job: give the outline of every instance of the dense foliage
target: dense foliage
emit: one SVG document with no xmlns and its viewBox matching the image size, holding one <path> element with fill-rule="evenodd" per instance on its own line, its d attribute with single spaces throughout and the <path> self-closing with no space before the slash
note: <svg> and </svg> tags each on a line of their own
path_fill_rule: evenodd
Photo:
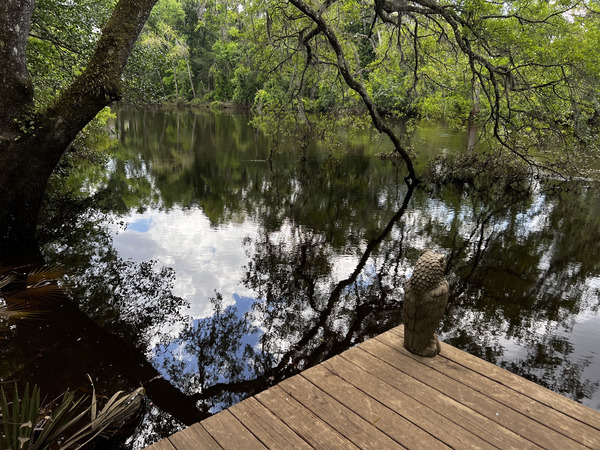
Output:
<svg viewBox="0 0 600 450">
<path fill-rule="evenodd" d="M 262 116 L 255 122 L 274 134 L 288 123 L 310 125 L 295 132 L 301 140 L 306 135 L 326 135 L 332 124 L 310 120 L 317 114 L 356 112 L 369 112 L 376 128 L 392 137 L 378 116 L 442 120 L 459 127 L 472 119 L 484 124 L 484 136 L 492 137 L 516 159 L 545 168 L 565 167 L 565 161 L 581 165 L 582 148 L 596 148 L 590 144 L 600 117 L 599 85 L 600 61 L 596 47 L 600 30 L 600 4 L 593 0 L 564 0 L 558 1 L 522 0 L 507 2 L 484 0 L 439 1 L 351 0 L 304 1 L 254 0 L 158 0 L 133 53 L 126 75 L 127 100 L 138 103 L 173 101 L 253 107 Z M 115 0 L 89 0 L 74 3 L 61 0 L 41 0 L 37 5 L 29 44 L 29 65 L 40 106 L 52 99 L 52 93 L 70 83 L 85 66 Z M 394 143 L 403 160 L 409 164 L 410 149 Z M 557 156 L 556 146 L 566 149 Z"/>
<path fill-rule="evenodd" d="M 405 116 L 417 114 L 425 118 L 459 120 L 489 112 L 495 99 L 487 70 L 493 67 L 505 79 L 498 87 L 501 98 L 510 96 L 514 104 L 501 106 L 525 112 L 537 110 L 537 120 L 551 115 L 556 122 L 583 130 L 586 120 L 598 118 L 598 76 L 600 64 L 596 48 L 600 31 L 598 1 L 550 1 L 527 0 L 500 2 L 486 0 L 397 2 L 347 0 L 305 3 L 319 11 L 337 37 L 353 74 L 366 86 L 368 92 L 381 111 Z M 311 20 L 292 3 L 269 0 L 246 1 L 159 0 L 139 41 L 128 74 L 130 93 L 143 94 L 144 98 L 233 102 L 238 105 L 253 105 L 258 108 L 292 97 L 295 108 L 314 111 L 327 111 L 359 105 L 339 75 L 339 63 L 322 32 L 312 27 Z M 84 67 L 115 0 L 90 0 L 76 3 L 57 0 L 42 0 L 37 3 L 29 47 L 29 61 L 36 88 L 46 95 L 39 96 L 42 102 L 50 91 L 63 87 Z"/>
<path fill-rule="evenodd" d="M 501 116 L 517 111 L 527 116 L 532 124 L 551 116 L 557 124 L 571 125 L 582 132 L 587 121 L 597 117 L 599 59 L 595 49 L 600 30 L 595 1 L 525 1 L 499 2 L 482 0 L 397 2 L 344 0 L 302 3 L 318 12 L 337 37 L 353 76 L 363 84 L 380 111 L 406 116 L 415 114 L 432 119 L 465 120 L 470 116 L 487 116 L 499 101 Z M 301 110 L 326 111 L 360 105 L 357 95 L 350 92 L 339 72 L 340 62 L 323 33 L 294 3 L 270 0 L 242 1 L 159 0 L 138 46 L 138 54 L 153 63 L 151 71 L 139 62 L 131 67 L 130 75 L 142 75 L 154 93 L 163 98 L 214 100 L 254 106 L 258 109 L 280 102 Z"/>
<path fill-rule="evenodd" d="M 473 119 L 486 126 L 481 129 L 515 159 L 527 162 L 530 166 L 564 170 L 568 162 L 582 168 L 582 156 L 595 158 L 592 142 L 600 115 L 598 96 L 600 65 L 596 45 L 600 31 L 598 1 L 553 1 L 522 0 L 509 2 L 483 0 L 449 1 L 328 0 L 324 2 L 297 0 L 286 2 L 276 0 L 237 1 L 159 0 L 139 45 L 138 55 L 153 57 L 152 71 L 134 63 L 129 74 L 155 98 L 207 103 L 215 102 L 251 106 L 262 115 L 256 122 L 272 133 L 282 128 L 282 117 L 294 123 L 310 124 L 308 130 L 296 131 L 301 139 L 303 134 L 322 135 L 332 127 L 321 118 L 311 124 L 311 114 L 336 113 L 351 111 L 369 112 L 376 128 L 394 139 L 378 116 L 442 120 L 458 127 Z M 409 164 L 410 150 L 394 142 L 403 160 Z M 564 150 L 557 155 L 557 146 Z"/>
</svg>

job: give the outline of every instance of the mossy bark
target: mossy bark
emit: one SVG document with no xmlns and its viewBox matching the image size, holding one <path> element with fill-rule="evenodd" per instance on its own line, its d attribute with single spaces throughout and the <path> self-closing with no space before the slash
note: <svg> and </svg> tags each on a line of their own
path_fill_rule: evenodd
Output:
<svg viewBox="0 0 600 450">
<path fill-rule="evenodd" d="M 31 18 L 34 7 L 34 0 L 3 0 L 0 5 L 0 139 L 8 139 L 17 137 L 19 126 L 14 119 L 25 114 L 33 105 L 33 88 L 27 68 L 25 55 L 27 41 L 31 25 Z"/>
<path fill-rule="evenodd" d="M 96 49 L 86 68 L 70 87 L 60 94 L 54 104 L 44 112 L 33 112 L 33 97 L 30 78 L 27 72 L 25 50 L 34 1 L 6 0 L 0 8 L 0 67 L 0 75 L 4 81 L 0 119 L 0 237 L 0 247 L 20 245 L 34 238 L 37 218 L 48 179 L 69 145 L 86 124 L 103 108 L 121 97 L 121 76 L 135 42 L 157 0 L 120 0 L 103 30 Z M 6 67 L 18 69 L 18 75 L 12 75 Z M 12 23 L 19 23 L 26 27 L 26 32 L 19 26 L 5 26 Z"/>
</svg>

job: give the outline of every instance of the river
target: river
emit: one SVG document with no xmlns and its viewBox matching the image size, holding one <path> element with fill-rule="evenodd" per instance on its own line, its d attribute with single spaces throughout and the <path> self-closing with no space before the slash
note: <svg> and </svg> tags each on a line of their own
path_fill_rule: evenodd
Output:
<svg viewBox="0 0 600 450">
<path fill-rule="evenodd" d="M 528 194 L 505 188 L 477 189 L 470 184 L 407 187 L 403 170 L 376 156 L 389 145 L 370 130 L 341 136 L 340 146 L 279 142 L 278 146 L 248 125 L 249 114 L 155 110 L 119 111 L 111 126 L 110 156 L 106 164 L 80 168 L 54 181 L 41 223 L 40 245 L 46 263 L 63 267 L 70 282 L 64 287 L 76 308 L 62 313 L 62 319 L 43 317 L 33 326 L 6 329 L 1 379 L 27 378 L 52 395 L 68 387 L 86 389 L 89 373 L 99 391 L 108 393 L 147 384 L 149 400 L 142 423 L 127 445 L 138 449 L 183 427 L 187 423 L 228 406 L 330 356 L 401 323 L 402 288 L 421 252 L 428 247 L 446 255 L 451 297 L 439 332 L 441 340 L 600 411 L 600 184 L 589 181 L 536 184 Z M 438 154 L 463 151 L 469 141 L 466 133 L 430 126 L 416 131 L 411 143 L 422 156 L 417 165 Z"/>
</svg>

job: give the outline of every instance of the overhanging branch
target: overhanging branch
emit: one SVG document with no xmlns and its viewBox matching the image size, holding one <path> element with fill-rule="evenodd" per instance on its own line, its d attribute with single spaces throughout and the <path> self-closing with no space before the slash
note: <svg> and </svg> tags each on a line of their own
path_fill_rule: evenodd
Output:
<svg viewBox="0 0 600 450">
<path fill-rule="evenodd" d="M 393 143 L 395 149 L 400 155 L 405 162 L 409 173 L 408 178 L 413 182 L 417 182 L 418 180 L 412 161 L 407 151 L 401 144 L 398 138 L 389 126 L 383 122 L 374 103 L 367 92 L 365 87 L 353 76 L 341 45 L 335 33 L 322 16 L 321 11 L 317 11 L 307 4 L 302 0 L 289 0 L 295 7 L 313 21 L 318 28 L 327 39 L 336 56 L 339 70 L 347 86 L 359 94 L 368 110 L 373 123 L 378 131 L 387 135 Z"/>
</svg>

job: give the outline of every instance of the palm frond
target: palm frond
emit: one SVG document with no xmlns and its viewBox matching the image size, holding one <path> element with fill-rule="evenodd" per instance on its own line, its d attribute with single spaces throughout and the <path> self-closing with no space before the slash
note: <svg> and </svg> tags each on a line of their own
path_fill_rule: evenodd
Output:
<svg viewBox="0 0 600 450">
<path fill-rule="evenodd" d="M 4 318 L 21 320 L 30 319 L 37 319 L 41 317 L 43 311 L 29 311 L 25 309 L 21 308 L 15 308 L 13 304 L 9 307 L 6 305 L 0 305 L 0 318 Z"/>
<path fill-rule="evenodd" d="M 26 274 L 13 272 L 7 275 L 0 277 L 0 289 L 3 289 L 2 295 L 8 304 L 20 303 L 28 308 L 41 304 L 48 303 L 55 303 L 64 297 L 64 292 L 58 281 L 64 276 L 64 271 L 57 267 L 44 266 L 33 270 Z"/>
<path fill-rule="evenodd" d="M 52 281 L 57 281 L 62 279 L 65 273 L 62 269 L 56 266 L 45 266 L 38 268 L 31 271 L 27 274 L 26 281 L 27 285 L 30 286 L 36 285 L 40 283 Z"/>
<path fill-rule="evenodd" d="M 96 393 L 92 383 L 93 390 L 91 403 L 87 403 L 88 396 L 84 395 L 78 398 L 71 392 L 67 390 L 51 412 L 45 415 L 40 408 L 40 392 L 38 387 L 34 386 L 30 393 L 29 385 L 26 386 L 21 399 L 15 382 L 12 402 L 8 401 L 3 386 L 0 386 L 0 449 L 12 450 L 56 448 L 59 444 L 61 449 L 76 447 L 81 448 L 97 437 L 110 438 L 123 429 L 123 425 L 131 423 L 142 409 L 145 394 L 145 390 L 141 387 L 130 393 L 117 392 L 107 402 L 102 409 L 98 410 Z"/>
<path fill-rule="evenodd" d="M 0 289 L 1 289 L 10 283 L 15 279 L 15 276 L 13 275 L 7 275 L 0 277 Z"/>
<path fill-rule="evenodd" d="M 76 443 L 79 445 L 84 446 L 98 436 L 109 438 L 115 434 L 124 424 L 134 417 L 141 407 L 144 401 L 145 391 L 142 386 L 131 393 L 123 393 L 121 390 L 113 395 L 98 413 L 97 399 L 93 383 L 90 377 L 90 382 L 92 382 L 92 401 L 89 408 L 90 414 L 90 422 L 85 424 L 82 428 L 73 434 L 64 444 L 64 449 Z M 81 443 L 84 439 L 88 439 L 85 442 Z"/>
<path fill-rule="evenodd" d="M 36 426 L 36 431 L 40 431 L 39 435 L 35 438 L 33 449 L 43 449 L 56 442 L 62 437 L 70 435 L 72 427 L 85 417 L 89 410 L 89 406 L 84 405 L 87 396 L 82 396 L 75 400 L 74 393 L 67 391 L 63 396 L 62 400 L 59 405 Z"/>
<path fill-rule="evenodd" d="M 12 404 L 8 402 L 3 386 L 0 386 L 0 448 L 15 450 L 26 448 L 31 438 L 33 431 L 33 424 L 36 420 L 39 412 L 40 398 L 39 388 L 35 385 L 30 393 L 28 383 L 25 387 L 22 399 L 20 399 L 17 386 L 15 382 Z"/>
<path fill-rule="evenodd" d="M 31 305 L 57 302 L 64 297 L 64 293 L 60 286 L 54 283 L 50 283 L 44 284 L 29 285 L 22 289 L 10 294 L 6 294 L 5 299 L 9 302 L 18 301 L 27 303 Z"/>
</svg>

